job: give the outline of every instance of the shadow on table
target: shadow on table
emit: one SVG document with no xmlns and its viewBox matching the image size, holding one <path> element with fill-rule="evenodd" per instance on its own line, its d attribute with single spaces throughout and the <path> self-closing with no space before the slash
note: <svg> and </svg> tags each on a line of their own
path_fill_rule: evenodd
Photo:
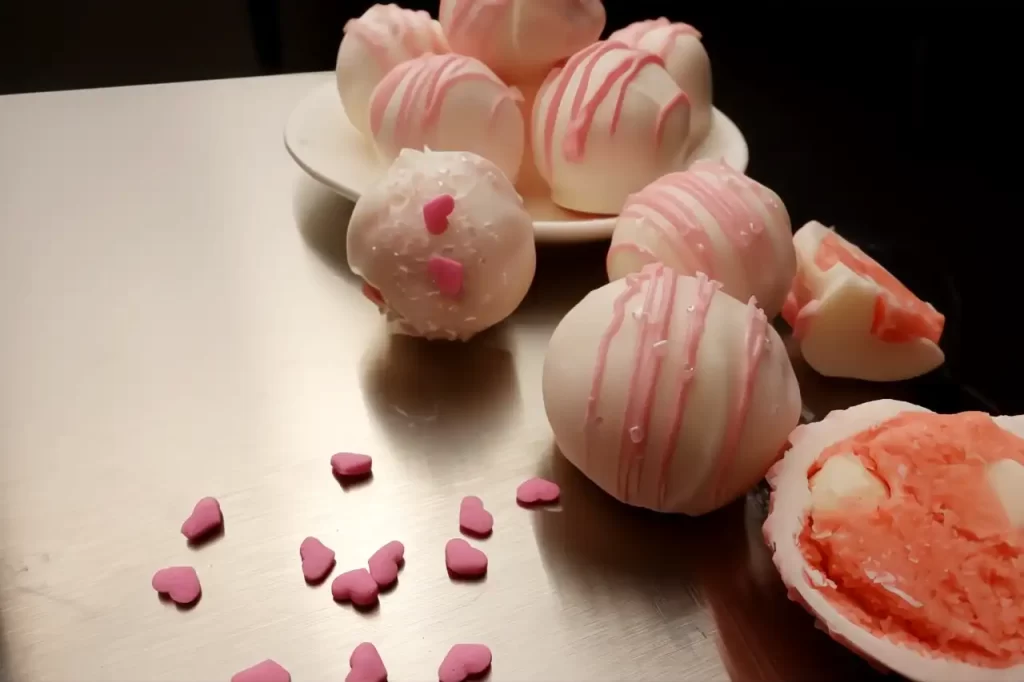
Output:
<svg viewBox="0 0 1024 682">
<path fill-rule="evenodd" d="M 432 464 L 455 458 L 461 454 L 484 455 L 495 448 L 490 442 L 519 411 L 520 403 L 513 355 L 504 348 L 504 329 L 499 326 L 480 334 L 468 342 L 429 341 L 401 335 L 391 336 L 364 359 L 362 384 L 370 409 L 399 453 L 422 457 L 427 451 Z"/>
<path fill-rule="evenodd" d="M 515 314 L 515 322 L 532 325 L 545 325 L 553 328 L 587 293 L 608 283 L 605 267 L 605 259 L 608 247 L 608 241 L 577 244 L 537 245 L 537 269 L 531 289 Z"/>
<path fill-rule="evenodd" d="M 654 513 L 620 504 L 589 481 L 554 448 L 538 475 L 548 476 L 562 487 L 561 511 L 535 514 L 534 527 L 546 569 L 561 593 L 578 597 L 591 608 L 615 615 L 625 608 L 667 630 L 680 646 L 693 646 L 685 631 L 714 630 L 722 662 L 733 680 L 870 680 L 878 677 L 871 667 L 814 627 L 812 617 L 788 599 L 761 535 L 765 504 L 754 494 L 712 514 L 696 518 Z"/>
<path fill-rule="evenodd" d="M 354 202 L 338 194 L 303 173 L 296 181 L 293 200 L 293 212 L 297 228 L 306 243 L 325 265 L 346 280 L 361 285 L 361 279 L 350 270 L 347 259 L 346 242 L 348 225 L 354 206 Z"/>
</svg>

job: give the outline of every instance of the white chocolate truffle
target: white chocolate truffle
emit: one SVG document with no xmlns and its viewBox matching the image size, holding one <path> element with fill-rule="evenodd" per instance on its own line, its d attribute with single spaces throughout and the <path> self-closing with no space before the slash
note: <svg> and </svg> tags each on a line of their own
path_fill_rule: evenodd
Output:
<svg viewBox="0 0 1024 682">
<path fill-rule="evenodd" d="M 800 391 L 784 345 L 759 308 L 718 293 L 719 285 L 700 274 L 696 278 L 680 276 L 658 263 L 589 293 L 560 323 L 552 336 L 543 369 L 543 395 L 546 412 L 561 452 L 599 487 L 623 502 L 659 511 L 702 514 L 730 502 L 756 484 L 779 454 L 801 413 Z"/>
<path fill-rule="evenodd" d="M 372 137 L 381 155 L 389 161 L 397 157 L 402 149 L 445 151 L 467 151 L 481 156 L 494 163 L 514 184 L 522 160 L 525 142 L 525 124 L 518 103 L 522 96 L 517 89 L 508 87 L 478 60 L 457 54 L 425 55 L 405 62 L 392 69 L 372 93 L 370 105 L 370 124 Z"/>
<path fill-rule="evenodd" d="M 440 0 L 439 19 L 448 40 L 456 52 L 478 58 L 508 82 L 518 83 L 541 79 L 558 62 L 597 40 L 605 27 L 606 15 L 602 0 Z"/>
<path fill-rule="evenodd" d="M 371 6 L 361 17 L 347 21 L 336 61 L 337 87 L 346 113 L 350 121 L 366 138 L 370 140 L 369 103 L 373 90 L 389 71 L 400 63 L 427 53 L 442 54 L 450 52 L 439 23 L 426 12 L 403 9 L 393 4 Z"/>
<path fill-rule="evenodd" d="M 797 257 L 797 275 L 782 312 L 784 318 L 792 327 L 804 358 L 813 369 L 826 376 L 852 378 L 873 381 L 893 381 L 907 379 L 929 372 L 942 364 L 945 355 L 938 345 L 944 326 L 944 316 L 916 296 L 884 268 L 853 244 L 820 223 L 811 221 L 799 229 L 793 239 Z"/>
<path fill-rule="evenodd" d="M 616 225 L 607 259 L 609 279 L 618 279 L 653 262 L 663 262 L 679 274 L 692 275 L 701 272 L 722 283 L 724 292 L 741 301 L 748 301 L 752 295 L 770 319 L 781 311 L 796 270 L 796 263 L 789 216 L 781 199 L 771 190 L 719 161 L 701 160 L 685 171 L 666 175 L 627 199 Z"/>
<path fill-rule="evenodd" d="M 688 97 L 691 108 L 689 149 L 693 149 L 705 138 L 711 126 L 712 114 L 712 84 L 710 60 L 702 44 L 700 32 L 688 24 L 671 22 L 665 18 L 637 22 L 611 34 L 609 40 L 621 42 L 635 49 L 641 49 L 659 56 L 664 62 L 667 71 Z"/>
<path fill-rule="evenodd" d="M 386 315 L 394 332 L 434 339 L 466 339 L 502 321 L 518 307 L 532 283 L 536 262 L 533 223 L 511 183 L 489 160 L 467 152 L 423 152 L 404 149 L 383 178 L 358 200 L 346 234 L 349 267 L 365 281 L 363 292 Z"/>
<path fill-rule="evenodd" d="M 571 210 L 602 214 L 618 214 L 627 196 L 663 175 L 682 168 L 685 161 L 685 145 L 689 129 L 689 105 L 686 96 L 667 73 L 657 56 L 613 42 L 599 42 L 574 55 L 564 67 L 553 70 L 541 87 L 533 108 L 532 146 L 538 171 L 551 188 L 554 203 Z"/>
</svg>

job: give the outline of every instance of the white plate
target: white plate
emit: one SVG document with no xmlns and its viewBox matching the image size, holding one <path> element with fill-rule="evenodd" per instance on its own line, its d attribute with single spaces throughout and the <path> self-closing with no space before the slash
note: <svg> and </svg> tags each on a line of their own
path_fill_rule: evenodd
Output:
<svg viewBox="0 0 1024 682">
<path fill-rule="evenodd" d="M 310 92 L 292 111 L 285 128 L 285 144 L 290 154 L 301 168 L 314 178 L 342 195 L 354 201 L 385 172 L 387 166 L 377 155 L 373 148 L 349 122 L 342 108 L 333 79 Z M 535 220 L 536 239 L 541 242 L 583 242 L 610 238 L 616 218 L 590 216 L 569 212 L 553 204 L 548 197 L 527 197 L 525 199 L 527 208 Z M 694 158 L 723 158 L 735 169 L 745 171 L 748 161 L 748 148 L 742 133 L 730 119 L 715 108 L 710 135 L 695 153 Z"/>
</svg>

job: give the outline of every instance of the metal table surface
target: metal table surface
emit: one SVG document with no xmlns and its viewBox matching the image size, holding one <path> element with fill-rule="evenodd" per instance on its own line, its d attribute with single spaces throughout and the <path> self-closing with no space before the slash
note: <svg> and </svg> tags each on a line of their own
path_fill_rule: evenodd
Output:
<svg viewBox="0 0 1024 682">
<path fill-rule="evenodd" d="M 363 640 L 376 643 L 394 680 L 429 680 L 452 643 L 484 642 L 494 650 L 493 680 L 723 680 L 864 679 L 874 672 L 813 627 L 811 618 L 788 601 L 761 539 L 762 502 L 754 496 L 699 520 L 660 516 L 620 506 L 591 485 L 555 452 L 539 395 L 542 358 L 554 324 L 587 291 L 603 283 L 604 244 L 541 249 L 538 276 L 529 298 L 509 322 L 463 346 L 387 339 L 374 307 L 365 302 L 344 263 L 344 228 L 351 205 L 303 177 L 282 148 L 281 131 L 289 109 L 323 74 L 4 97 L 0 103 L 0 665 L 11 682 L 223 680 L 268 656 L 288 667 L 296 682 L 345 679 L 350 649 Z M 338 571 L 360 566 L 385 541 L 403 540 L 408 558 L 397 589 L 383 596 L 378 610 L 363 614 L 333 603 L 328 585 L 310 589 L 301 577 L 297 546 L 309 534 L 338 550 Z M 467 493 L 481 496 L 497 518 L 494 536 L 481 543 L 491 560 L 483 583 L 453 584 L 445 570 L 442 546 L 457 533 L 458 504 Z M 159 601 L 148 584 L 156 568 L 192 563 L 200 574 L 205 594 L 196 608 L 183 612 Z M 200 496 L 218 496 L 226 518 L 225 535 L 199 550 L 189 549 L 177 528 Z M 513 501 L 516 484 L 534 474 L 550 475 L 564 486 L 562 505 L 550 511 L 525 511 Z M 376 457 L 373 482 L 344 490 L 329 473 L 328 456 L 339 450 L 364 451 Z"/>
</svg>

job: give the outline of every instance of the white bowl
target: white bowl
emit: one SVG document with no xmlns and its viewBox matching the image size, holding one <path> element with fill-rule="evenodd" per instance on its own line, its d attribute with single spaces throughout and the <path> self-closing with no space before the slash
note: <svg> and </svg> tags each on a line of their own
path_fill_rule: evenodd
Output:
<svg viewBox="0 0 1024 682">
<path fill-rule="evenodd" d="M 293 110 L 286 124 L 284 136 L 287 149 L 298 165 L 315 179 L 342 195 L 354 201 L 385 172 L 387 165 L 376 153 L 371 144 L 352 126 L 344 112 L 333 78 L 311 91 Z M 564 210 L 554 204 L 546 197 L 525 197 L 527 209 L 533 215 L 537 242 L 584 242 L 611 238 L 616 217 L 583 215 Z M 743 172 L 746 168 L 749 156 L 746 142 L 737 125 L 715 108 L 710 133 L 694 155 L 693 160 L 701 158 L 723 158 L 731 166 Z"/>
</svg>

